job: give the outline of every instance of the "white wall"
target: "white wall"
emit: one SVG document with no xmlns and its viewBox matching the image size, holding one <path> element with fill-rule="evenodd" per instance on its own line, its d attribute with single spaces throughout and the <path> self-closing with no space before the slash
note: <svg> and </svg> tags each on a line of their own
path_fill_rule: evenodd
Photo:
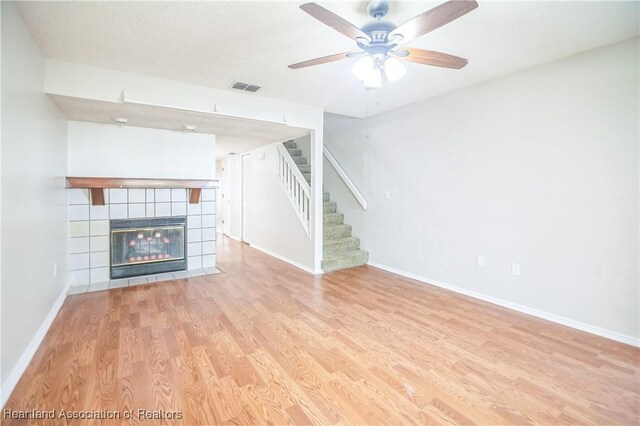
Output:
<svg viewBox="0 0 640 426">
<path fill-rule="evenodd" d="M 225 202 L 230 203 L 229 217 L 224 217 L 224 221 L 228 221 L 229 236 L 237 240 L 241 240 L 242 236 L 242 167 L 240 155 L 234 155 L 223 160 L 222 163 L 226 171 L 226 176 L 229 176 L 229 181 L 227 186 L 228 190 L 225 194 Z"/>
<path fill-rule="evenodd" d="M 314 262 L 314 246 L 299 220 L 278 177 L 278 161 L 276 144 L 270 144 L 251 151 L 251 177 L 252 181 L 251 212 L 251 246 L 286 260 L 308 271 L 315 271 Z M 229 193 L 224 196 L 231 204 L 231 217 L 224 220 L 230 220 L 231 236 L 239 240 L 242 235 L 242 184 L 242 155 L 236 155 L 223 160 L 224 167 L 229 169 Z M 225 188 L 225 182 L 221 182 L 221 188 Z M 263 153 L 264 159 L 260 158 Z"/>
<path fill-rule="evenodd" d="M 2 69 L 2 59 L 4 55 L 0 54 L 0 310 L 1 310 L 3 305 L 2 292 L 2 246 L 1 242 L 2 230 L 2 156 L 2 137 L 3 133 L 2 128 L 2 107 L 4 95 L 3 87 L 4 83 Z M 2 349 L 2 322 L 3 324 L 1 311 L 0 312 L 0 403 L 3 407 L 8 397 L 7 394 L 15 385 L 11 384 L 5 389 L 5 381 L 3 373 L 5 370 L 3 362 Z M 0 7 L 0 53 L 4 51 L 2 47 L 3 33 L 4 24 L 3 19 L 2 7 Z M 12 6 L 7 6 L 8 8 Z"/>
<path fill-rule="evenodd" d="M 363 120 L 354 120 L 332 115 L 325 116 L 325 143 L 369 201 L 368 211 L 351 209 L 344 220 L 355 225 L 372 262 L 488 297 L 566 318 L 574 325 L 637 344 L 640 332 L 639 297 L 639 59 L 637 38 L 514 74 Z M 521 264 L 522 277 L 511 277 L 511 262 Z M 486 267 L 476 267 L 476 255 L 485 255 Z M 384 190 L 390 190 L 391 200 L 384 199 Z"/>
<path fill-rule="evenodd" d="M 326 113 L 325 118 L 325 145 L 343 169 L 359 191 L 366 196 L 370 180 L 377 177 L 368 175 L 367 162 L 370 146 L 365 138 L 366 134 L 365 124 L 366 120 L 334 114 Z M 324 191 L 330 193 L 330 200 L 338 203 L 338 211 L 344 214 L 345 223 L 352 225 L 352 235 L 361 239 L 361 248 L 366 249 L 365 215 L 362 207 L 340 177 L 329 161 L 324 157 L 323 167 L 324 185 Z"/>
<path fill-rule="evenodd" d="M 310 240 L 298 218 L 278 177 L 278 161 L 276 144 L 271 144 L 252 151 L 252 175 L 253 179 L 252 198 L 252 245 L 277 254 L 313 271 L 314 267 L 313 247 Z M 264 153 L 264 159 L 260 159 L 260 153 Z"/>
<path fill-rule="evenodd" d="M 12 2 L 2 2 L 2 140 L 1 195 L 2 199 L 1 224 L 2 229 L 1 288 L 2 292 L 1 363 L 2 394 L 0 400 L 2 406 L 34 352 L 49 323 L 62 300 L 67 280 L 67 203 L 64 178 L 67 170 L 67 124 L 62 115 L 44 93 L 44 58 L 21 19 Z M 55 263 L 57 267 L 57 276 L 53 275 Z"/>
<path fill-rule="evenodd" d="M 223 232 L 222 222 L 223 214 L 222 206 L 223 208 L 222 185 L 222 172 L 223 162 L 224 161 L 220 160 L 216 162 L 216 177 L 220 180 L 220 184 L 216 193 L 216 229 L 219 234 Z"/>
<path fill-rule="evenodd" d="M 68 133 L 69 153 L 69 176 L 154 178 L 215 179 L 215 135 L 177 132 L 158 129 L 69 121 Z"/>
</svg>

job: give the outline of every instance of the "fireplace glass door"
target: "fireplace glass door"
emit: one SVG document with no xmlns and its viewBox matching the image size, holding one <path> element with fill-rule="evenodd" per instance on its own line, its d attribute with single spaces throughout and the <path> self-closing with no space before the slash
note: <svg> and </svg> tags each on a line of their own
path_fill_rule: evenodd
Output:
<svg viewBox="0 0 640 426">
<path fill-rule="evenodd" d="M 186 243 L 185 239 L 186 217 L 172 217 L 170 218 L 160 218 L 117 220 L 111 221 L 111 278 L 118 278 L 181 270 L 186 269 Z"/>
</svg>

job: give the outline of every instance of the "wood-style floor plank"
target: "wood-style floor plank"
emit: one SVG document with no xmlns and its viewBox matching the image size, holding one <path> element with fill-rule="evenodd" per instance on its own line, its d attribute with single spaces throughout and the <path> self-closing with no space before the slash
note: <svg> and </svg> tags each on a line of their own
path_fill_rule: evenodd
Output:
<svg viewBox="0 0 640 426">
<path fill-rule="evenodd" d="M 78 425 L 157 424 L 203 425 L 224 424 L 638 424 L 640 420 L 640 350 L 366 266 L 315 277 L 241 243 L 224 238 L 218 244 L 218 261 L 222 274 L 159 283 L 68 297 L 44 340 L 4 408 L 13 410 L 134 411 L 133 419 L 70 421 Z M 137 416 L 137 410 L 181 412 L 181 419 L 144 420 Z M 4 420 L 2 424 L 67 424 L 66 421 Z"/>
</svg>

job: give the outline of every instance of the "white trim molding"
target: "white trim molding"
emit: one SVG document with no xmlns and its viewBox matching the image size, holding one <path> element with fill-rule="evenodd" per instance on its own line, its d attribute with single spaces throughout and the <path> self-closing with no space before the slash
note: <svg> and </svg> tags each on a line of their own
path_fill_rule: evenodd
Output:
<svg viewBox="0 0 640 426">
<path fill-rule="evenodd" d="M 250 244 L 250 248 L 251 247 L 287 263 L 291 264 L 291 265 L 311 274 L 315 275 L 319 275 L 323 273 L 321 270 L 315 271 L 311 268 L 307 266 L 292 260 L 262 247 Z"/>
<path fill-rule="evenodd" d="M 231 234 L 228 235 L 223 233 L 223 235 L 224 235 L 234 240 L 239 242 L 243 242 L 240 238 Z"/>
<path fill-rule="evenodd" d="M 0 393 L 0 407 L 4 407 L 11 394 L 21 377 L 24 373 L 40 345 L 63 304 L 71 285 L 67 284 L 62 291 L 54 303 L 49 313 L 25 350 L 17 363 L 3 384 Z"/>
<path fill-rule="evenodd" d="M 370 261 L 368 265 L 408 278 L 427 284 L 442 288 L 477 299 L 530 315 L 605 338 L 606 338 L 637 347 L 640 347 L 640 338 L 616 332 L 561 316 L 540 310 L 483 294 L 439 281 L 404 271 L 374 262 Z"/>
</svg>

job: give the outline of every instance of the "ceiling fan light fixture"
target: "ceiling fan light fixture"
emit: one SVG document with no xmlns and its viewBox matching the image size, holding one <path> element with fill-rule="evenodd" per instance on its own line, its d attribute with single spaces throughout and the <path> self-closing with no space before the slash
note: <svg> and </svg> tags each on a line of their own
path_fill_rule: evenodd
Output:
<svg viewBox="0 0 640 426">
<path fill-rule="evenodd" d="M 373 19 L 359 28 L 327 9 L 313 2 L 304 4 L 299 7 L 314 18 L 354 41 L 360 50 L 329 55 L 289 65 L 290 69 L 298 69 L 337 61 L 363 55 L 351 68 L 354 76 L 365 83 L 365 89 L 381 87 L 382 72 L 389 83 L 404 77 L 407 68 L 395 58 L 405 58 L 408 62 L 453 69 L 461 69 L 469 63 L 466 59 L 445 53 L 410 47 L 400 47 L 399 43 L 406 43 L 431 32 L 461 17 L 477 8 L 478 4 L 476 0 L 450 0 L 420 14 L 398 26 L 382 19 L 389 11 L 389 0 L 370 0 L 366 10 Z M 395 59 L 387 59 L 391 55 Z"/>
<path fill-rule="evenodd" d="M 388 81 L 393 82 L 398 80 L 404 76 L 406 72 L 406 67 L 397 59 L 393 57 L 388 57 L 385 61 L 384 65 L 384 69 L 385 75 Z"/>
<path fill-rule="evenodd" d="M 371 56 L 367 55 L 357 60 L 352 68 L 352 72 L 356 78 L 363 81 L 367 79 L 368 76 L 374 68 L 374 61 Z"/>
</svg>

